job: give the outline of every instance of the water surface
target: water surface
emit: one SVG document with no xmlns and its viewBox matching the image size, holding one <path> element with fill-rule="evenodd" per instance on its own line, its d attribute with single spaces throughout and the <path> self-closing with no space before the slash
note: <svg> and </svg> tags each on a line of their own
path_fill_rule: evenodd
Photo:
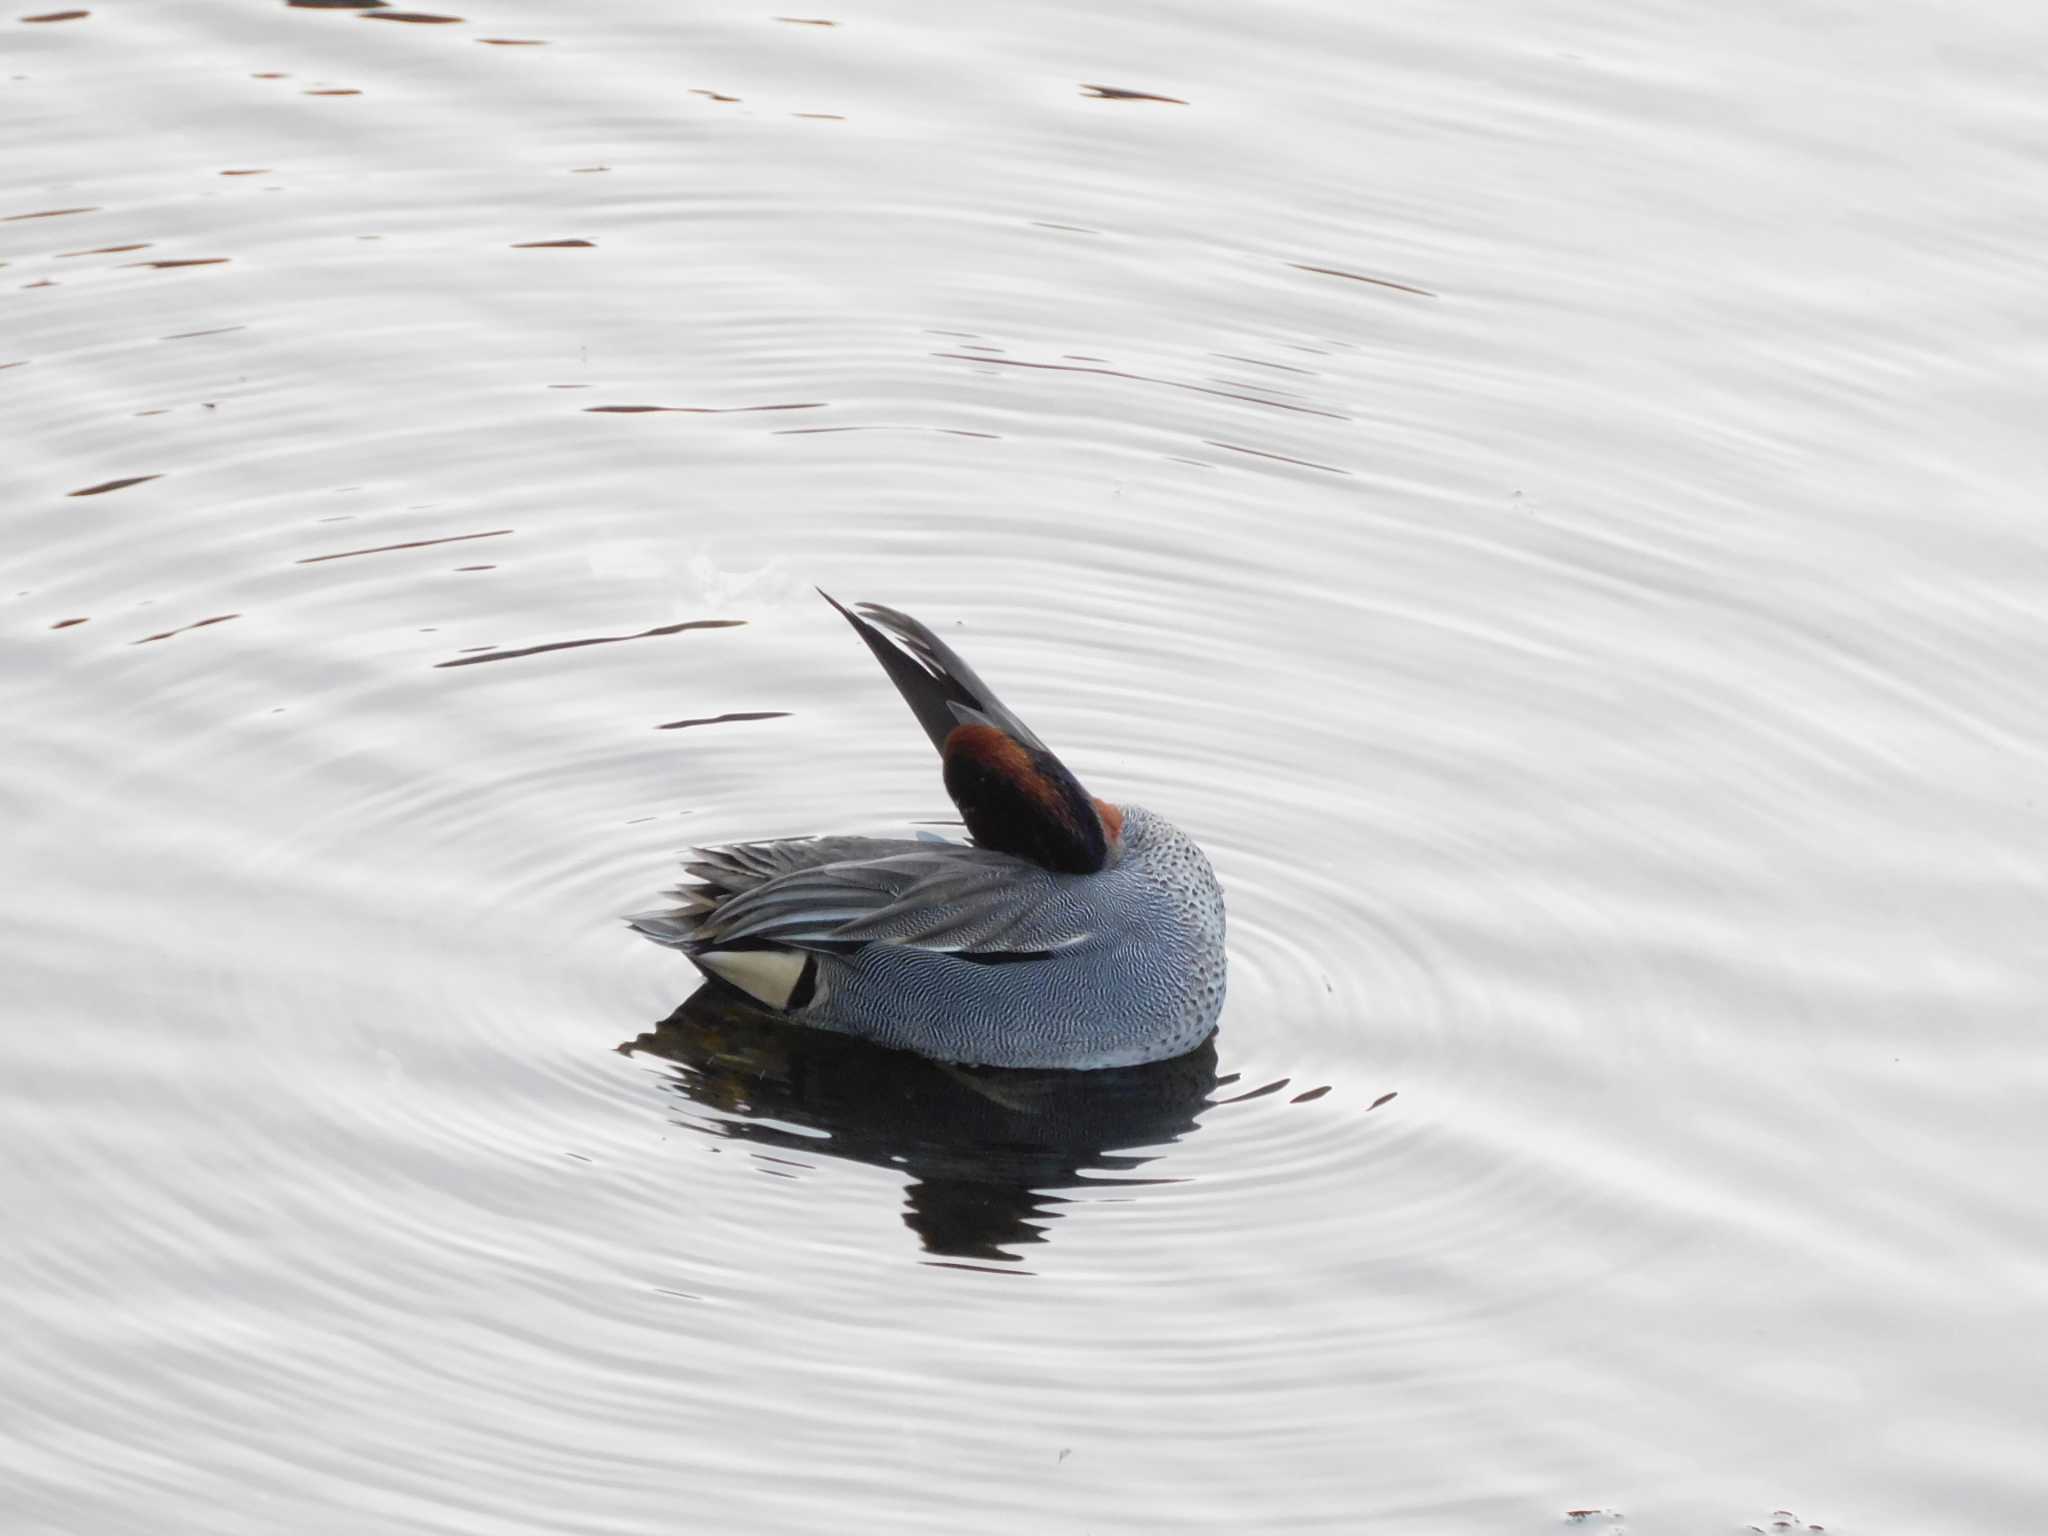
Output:
<svg viewBox="0 0 2048 1536">
<path fill-rule="evenodd" d="M 1503 4 L 935 8 L 880 1 L 818 15 L 532 0 L 438 9 L 123 0 L 0 22 L 0 427 L 7 443 L 0 798 L 14 811 L 0 921 L 11 1026 L 0 1039 L 0 1299 L 15 1324 L 0 1406 L 0 1498 L 19 1532 L 1291 1531 L 2016 1532 L 2039 1522 L 2043 1313 L 2044 611 L 2041 21 L 2028 5 Z M 1209 848 L 1231 901 L 1232 995 L 1213 1052 L 1130 1078 L 992 1085 L 691 1003 L 688 967 L 625 930 L 693 842 L 939 823 L 951 814 L 915 724 L 813 586 L 903 606 L 942 630 L 1099 794 L 1167 812 Z"/>
</svg>

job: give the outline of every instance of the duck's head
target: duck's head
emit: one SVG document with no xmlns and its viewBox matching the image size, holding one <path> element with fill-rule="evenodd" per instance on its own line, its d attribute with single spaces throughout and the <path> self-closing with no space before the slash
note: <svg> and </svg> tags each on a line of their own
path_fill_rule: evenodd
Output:
<svg viewBox="0 0 2048 1536">
<path fill-rule="evenodd" d="M 984 718 L 956 725 L 941 745 L 945 785 L 978 846 L 999 850 L 1062 873 L 1085 874 L 1103 870 L 1118 854 L 1123 820 L 1119 808 L 1090 795 L 1059 759 L 1040 745 L 1026 744 Z"/>
</svg>

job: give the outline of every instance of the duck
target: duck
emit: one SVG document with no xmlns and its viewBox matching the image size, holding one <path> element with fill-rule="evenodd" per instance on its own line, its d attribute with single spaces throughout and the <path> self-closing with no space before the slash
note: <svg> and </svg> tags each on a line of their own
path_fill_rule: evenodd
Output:
<svg viewBox="0 0 2048 1536">
<path fill-rule="evenodd" d="M 1096 1070 L 1131 1066 L 1181 1057 L 1211 1039 L 1223 1006 L 1226 978 L 1224 898 L 1209 861 L 1195 841 L 1161 814 L 1096 798 L 950 646 L 912 616 L 876 603 L 846 605 L 819 589 L 877 660 L 941 757 L 943 783 L 971 840 L 821 836 L 700 847 L 683 865 L 690 881 L 668 894 L 676 905 L 625 919 L 639 934 L 680 951 L 713 985 L 728 988 L 779 1018 L 962 1067 Z"/>
</svg>

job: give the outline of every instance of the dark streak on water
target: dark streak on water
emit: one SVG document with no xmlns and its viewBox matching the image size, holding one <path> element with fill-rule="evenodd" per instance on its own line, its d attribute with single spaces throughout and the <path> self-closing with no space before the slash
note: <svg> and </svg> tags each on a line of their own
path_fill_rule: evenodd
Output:
<svg viewBox="0 0 2048 1536">
<path fill-rule="evenodd" d="M 532 656 L 552 652 L 618 643 L 645 638 L 668 636 L 689 631 L 739 627 L 748 622 L 739 620 L 698 620 L 657 627 L 627 635 L 598 637 L 542 644 L 511 650 L 502 650 L 492 647 L 475 654 L 466 654 L 434 665 L 438 670 Z"/>
<path fill-rule="evenodd" d="M 145 644 L 170 638 L 174 636 L 221 623 L 240 617 L 240 613 L 229 613 L 205 618 L 183 626 L 149 635 L 131 643 L 137 645 Z"/>
<path fill-rule="evenodd" d="M 811 402 L 735 407 L 679 407 L 655 405 L 607 405 L 583 408 L 586 413 L 625 414 L 655 414 L 660 413 L 713 415 L 758 412 L 807 410 L 825 408 L 825 402 Z"/>
<path fill-rule="evenodd" d="M 68 493 L 70 498 L 95 496 L 115 491 L 163 477 L 161 473 L 115 479 Z"/>
<path fill-rule="evenodd" d="M 1341 468 L 1276 453 L 1213 440 L 1204 440 L 1208 446 L 1336 474 L 1349 476 L 1352 472 Z"/>
<path fill-rule="evenodd" d="M 1231 354 L 1213 353 L 1215 358 L 1311 377 L 1319 377 L 1316 371 L 1289 365 Z"/>
<path fill-rule="evenodd" d="M 333 553 L 299 559 L 294 564 L 303 565 L 381 553 L 427 547 L 509 535 L 515 531 L 510 528 L 405 542 Z"/>
<path fill-rule="evenodd" d="M 1281 389 L 1275 386 L 1261 385 L 1251 381 L 1222 376 L 1207 376 L 1208 383 L 1226 386 L 1236 389 L 1257 389 L 1272 395 L 1282 395 L 1297 399 L 1302 398 L 1297 391 Z"/>
<path fill-rule="evenodd" d="M 585 248 L 592 248 L 596 242 L 580 238 L 569 238 L 515 243 L 509 248 L 516 249 Z"/>
<path fill-rule="evenodd" d="M 816 436 L 865 432 L 891 432 L 930 433 L 1000 441 L 1001 434 L 965 429 L 916 426 L 864 425 L 847 425 L 815 428 L 775 429 L 770 435 L 782 436 L 805 435 Z"/>
<path fill-rule="evenodd" d="M 655 726 L 656 730 L 675 730 L 720 723 L 741 722 L 788 718 L 791 711 L 738 711 L 723 713 L 715 716 L 692 718 L 668 722 Z"/>
<path fill-rule="evenodd" d="M 1309 273 L 1332 276 L 1421 296 L 1436 298 L 1438 294 L 1422 288 L 1386 279 L 1330 268 L 1297 263 L 1287 263 L 1293 269 Z"/>
<path fill-rule="evenodd" d="M 1189 104 L 1183 99 L 1154 93 L 1082 82 L 1081 89 L 1092 99 L 1126 101 L 1146 101 L 1170 104 Z"/>
<path fill-rule="evenodd" d="M 962 353 L 932 354 L 939 358 L 968 361 L 998 366 L 1092 375 L 1142 382 L 1339 421 L 1352 419 L 1339 413 L 1306 406 L 1302 406 L 1181 381 L 1141 375 L 1105 367 L 1076 367 L 1061 363 L 1045 363 Z"/>
<path fill-rule="evenodd" d="M 1264 1084 L 1256 1088 L 1230 1098 L 1217 1100 L 1218 1104 L 1238 1104 L 1266 1097 L 1280 1092 L 1286 1088 L 1290 1080 L 1284 1077 Z"/>
</svg>

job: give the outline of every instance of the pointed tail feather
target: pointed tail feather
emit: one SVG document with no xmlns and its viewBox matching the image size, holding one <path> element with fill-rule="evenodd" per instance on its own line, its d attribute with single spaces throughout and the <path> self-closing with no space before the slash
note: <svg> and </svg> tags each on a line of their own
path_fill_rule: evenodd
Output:
<svg viewBox="0 0 2048 1536">
<path fill-rule="evenodd" d="M 700 913 L 677 910 L 647 912 L 630 915 L 624 919 L 628 925 L 646 937 L 662 945 L 679 948 L 687 946 L 694 940 Z"/>
<path fill-rule="evenodd" d="M 880 604 L 862 603 L 855 612 L 819 588 L 820 594 L 846 619 L 888 673 L 937 750 L 943 752 L 946 739 L 961 723 L 990 723 L 1029 747 L 1044 748 L 1035 734 L 1007 708 L 958 654 L 917 619 Z"/>
</svg>

